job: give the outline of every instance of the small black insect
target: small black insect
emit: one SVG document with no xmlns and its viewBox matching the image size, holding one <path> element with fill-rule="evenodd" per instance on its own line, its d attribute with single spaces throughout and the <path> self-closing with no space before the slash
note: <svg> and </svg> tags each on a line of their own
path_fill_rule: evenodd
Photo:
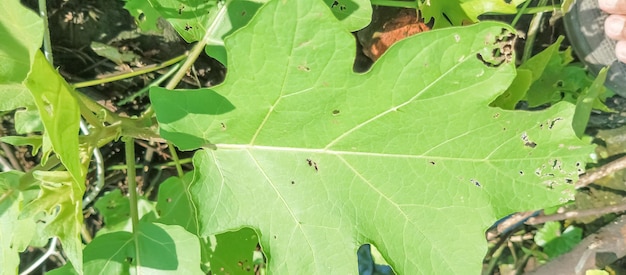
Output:
<svg viewBox="0 0 626 275">
<path fill-rule="evenodd" d="M 313 166 L 313 161 L 310 159 L 306 159 L 307 162 L 309 166 Z"/>
<path fill-rule="evenodd" d="M 182 15 L 183 9 L 184 11 L 185 6 L 181 5 L 180 6 L 178 10 L 178 14 L 181 15 Z"/>
<path fill-rule="evenodd" d="M 188 31 L 192 29 L 194 27 L 191 26 L 187 23 L 185 27 L 185 30 Z"/>
<path fill-rule="evenodd" d="M 334 1 L 331 6 L 331 8 L 333 8 L 338 5 L 339 5 L 339 2 L 338 1 Z"/>
</svg>

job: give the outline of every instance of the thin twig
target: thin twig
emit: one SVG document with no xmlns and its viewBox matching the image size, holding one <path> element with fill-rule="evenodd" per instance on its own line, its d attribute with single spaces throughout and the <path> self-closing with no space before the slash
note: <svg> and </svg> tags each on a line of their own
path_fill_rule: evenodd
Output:
<svg viewBox="0 0 626 275">
<path fill-rule="evenodd" d="M 601 216 L 606 214 L 622 212 L 626 211 L 626 202 L 625 204 L 621 204 L 604 207 L 600 208 L 570 211 L 551 215 L 535 217 L 528 220 L 526 224 L 530 225 L 534 225 L 541 224 L 551 221 L 559 221 L 567 219 L 580 218 L 592 216 Z"/>
<path fill-rule="evenodd" d="M 626 156 L 624 156 L 600 167 L 593 171 L 581 176 L 575 185 L 575 189 L 579 189 L 588 185 L 598 180 L 614 173 L 618 171 L 626 168 Z"/>
</svg>

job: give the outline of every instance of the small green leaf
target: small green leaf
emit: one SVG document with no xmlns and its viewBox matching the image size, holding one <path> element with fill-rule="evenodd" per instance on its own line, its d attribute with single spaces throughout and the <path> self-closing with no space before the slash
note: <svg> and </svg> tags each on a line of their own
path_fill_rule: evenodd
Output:
<svg viewBox="0 0 626 275">
<path fill-rule="evenodd" d="M 93 41 L 95 42 L 91 42 L 90 47 L 94 52 L 100 56 L 104 57 L 108 59 L 118 65 L 122 65 L 122 64 L 136 60 L 138 60 L 141 56 L 137 55 L 130 51 L 126 52 L 120 52 L 118 48 L 102 43 Z"/>
<path fill-rule="evenodd" d="M 543 248 L 543 252 L 551 259 L 555 258 L 563 254 L 568 252 L 578 244 L 582 238 L 582 229 L 572 226 L 567 227 L 565 231 L 561 232 L 561 225 L 557 222 L 547 222 L 537 233 L 534 239 L 537 244 Z"/>
<path fill-rule="evenodd" d="M 576 105 L 576 109 L 572 123 L 572 126 L 578 137 L 582 137 L 584 133 L 590 117 L 592 109 L 596 103 L 596 100 L 604 93 L 606 89 L 604 85 L 605 80 L 607 75 L 607 68 L 603 68 L 598 74 L 596 78 L 589 88 L 585 89 L 578 98 Z"/>
<path fill-rule="evenodd" d="M 3 136 L 5 137 L 0 137 L 0 141 L 3 142 L 8 143 L 15 146 L 25 146 L 27 145 L 32 146 L 32 155 L 37 155 L 38 150 L 41 148 L 42 144 L 42 137 L 40 136 L 28 136 L 24 137 L 18 136 Z"/>
<path fill-rule="evenodd" d="M 160 184 L 158 193 L 159 195 L 156 207 L 159 216 L 158 222 L 165 224 L 179 225 L 183 227 L 189 232 L 199 235 L 198 222 L 196 216 L 196 210 L 192 203 L 191 196 L 189 192 L 188 187 L 193 177 L 193 173 L 188 173 L 181 179 L 177 177 L 171 177 Z"/>
</svg>

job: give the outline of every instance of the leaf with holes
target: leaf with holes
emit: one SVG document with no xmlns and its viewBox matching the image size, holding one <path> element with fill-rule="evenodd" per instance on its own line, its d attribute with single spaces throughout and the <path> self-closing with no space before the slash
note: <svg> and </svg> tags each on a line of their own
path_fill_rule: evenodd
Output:
<svg viewBox="0 0 626 275">
<path fill-rule="evenodd" d="M 560 104 L 539 112 L 508 111 L 487 106 L 512 83 L 515 74 L 514 57 L 506 51 L 513 41 L 512 27 L 503 24 L 490 22 L 423 33 L 403 40 L 391 47 L 366 74 L 352 72 L 355 50 L 354 36 L 345 31 L 326 6 L 317 1 L 273 1 L 264 6 L 247 26 L 225 40 L 230 66 L 224 83 L 212 89 L 170 91 L 160 88 L 151 88 L 151 99 L 159 121 L 161 135 L 183 149 L 207 147 L 194 155 L 195 174 L 190 189 L 203 236 L 248 227 L 256 228 L 272 274 L 353 274 L 357 272 L 357 248 L 364 243 L 372 243 L 398 274 L 475 274 L 480 272 L 482 258 L 486 251 L 484 232 L 496 219 L 515 211 L 540 208 L 571 199 L 573 188 L 566 182 L 574 180 L 592 148 L 577 138 L 571 128 L 572 104 Z"/>
<path fill-rule="evenodd" d="M 478 22 L 478 16 L 487 13 L 515 14 L 517 10 L 516 6 L 526 1 L 524 0 L 454 0 L 440 1 L 418 0 L 422 14 L 427 22 L 434 18 L 434 28 L 446 27 L 451 25 L 456 26 L 464 24 Z"/>
</svg>

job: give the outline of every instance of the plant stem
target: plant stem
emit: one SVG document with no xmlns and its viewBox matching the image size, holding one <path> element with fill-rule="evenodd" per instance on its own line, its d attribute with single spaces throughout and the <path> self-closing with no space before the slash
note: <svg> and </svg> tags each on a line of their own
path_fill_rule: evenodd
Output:
<svg viewBox="0 0 626 275">
<path fill-rule="evenodd" d="M 522 63 L 526 62 L 530 57 L 532 55 L 532 51 L 535 39 L 539 30 L 539 26 L 541 22 L 544 13 L 541 12 L 534 15 L 530 23 L 524 48 L 524 51 L 521 59 Z M 547 4 L 547 0 L 540 0 L 538 6 L 544 6 Z"/>
<path fill-rule="evenodd" d="M 49 63 L 54 66 L 53 60 L 53 56 L 49 29 L 48 16 L 47 9 L 46 0 L 38 0 L 38 4 L 39 14 L 42 19 L 44 25 L 43 48 L 44 55 Z"/>
<path fill-rule="evenodd" d="M 135 180 L 136 176 L 134 144 L 134 139 L 132 138 L 124 137 L 123 140 L 125 144 L 125 152 L 127 168 L 127 177 L 131 220 L 132 224 L 132 229 L 133 237 L 135 245 L 135 259 L 136 274 L 140 274 L 139 267 L 141 266 L 140 262 L 139 239 L 139 228 L 138 205 L 137 186 Z"/>
<path fill-rule="evenodd" d="M 182 178 L 184 175 L 180 161 L 175 148 L 171 142 L 168 142 L 168 147 L 170 151 L 173 161 L 174 161 L 177 172 L 179 178 Z"/>
<path fill-rule="evenodd" d="M 512 26 L 516 27 L 515 26 L 521 17 L 521 15 L 525 12 L 531 1 L 532 0 L 527 0 L 523 5 L 521 9 L 518 10 L 518 12 L 515 17 L 511 23 L 511 27 Z"/>
<path fill-rule="evenodd" d="M 157 79 L 148 85 L 131 95 L 122 100 L 115 104 L 118 106 L 121 106 L 126 104 L 138 97 L 149 91 L 150 88 L 159 85 L 172 75 L 175 72 L 180 68 L 181 64 L 182 63 L 177 63 L 168 70 L 168 72 L 162 75 Z"/>
<path fill-rule="evenodd" d="M 178 56 L 161 63 L 149 66 L 130 72 L 122 74 L 114 75 L 109 77 L 87 81 L 77 83 L 73 84 L 74 88 L 80 88 L 97 85 L 105 83 L 112 82 L 132 77 L 148 73 L 159 70 L 172 65 L 182 60 L 186 57 L 186 53 Z"/>
</svg>

